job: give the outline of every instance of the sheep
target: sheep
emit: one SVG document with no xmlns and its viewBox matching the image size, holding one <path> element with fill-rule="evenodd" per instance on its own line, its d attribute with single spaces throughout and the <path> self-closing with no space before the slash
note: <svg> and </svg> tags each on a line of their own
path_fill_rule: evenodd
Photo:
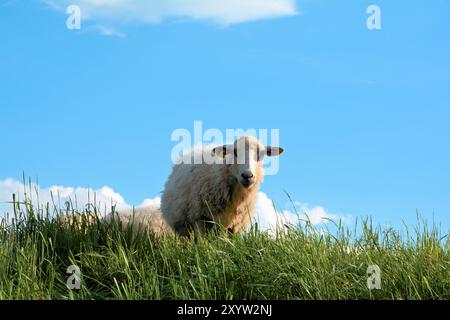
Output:
<svg viewBox="0 0 450 320">
<path fill-rule="evenodd" d="M 151 205 L 143 207 L 123 209 L 111 212 L 105 216 L 100 216 L 98 222 L 110 225 L 113 223 L 119 223 L 124 227 L 131 226 L 133 235 L 135 235 L 144 230 L 149 231 L 158 236 L 167 235 L 172 234 L 172 230 L 167 224 L 162 217 L 158 206 Z M 96 218 L 94 215 L 84 214 L 65 214 L 57 217 L 64 228 L 73 228 L 77 230 L 85 230 L 85 228 L 94 225 L 96 222 Z"/>
<path fill-rule="evenodd" d="M 126 226 L 131 225 L 134 234 L 144 230 L 150 231 L 156 235 L 166 235 L 172 233 L 171 228 L 167 225 L 165 221 L 162 217 L 158 206 L 151 205 L 153 206 L 148 206 L 135 208 L 131 209 L 119 210 L 117 212 L 108 214 L 105 218 L 105 221 L 110 223 L 120 221 L 122 226 Z"/>
<path fill-rule="evenodd" d="M 244 232 L 251 222 L 257 194 L 264 177 L 263 164 L 264 156 L 277 156 L 285 151 L 279 147 L 266 147 L 253 136 L 243 136 L 231 144 L 216 147 L 210 146 L 204 146 L 194 149 L 182 156 L 174 166 L 164 188 L 161 201 L 161 210 L 163 218 L 176 234 L 186 236 L 194 231 L 194 236 L 212 230 L 216 230 L 219 225 L 234 234 Z"/>
</svg>

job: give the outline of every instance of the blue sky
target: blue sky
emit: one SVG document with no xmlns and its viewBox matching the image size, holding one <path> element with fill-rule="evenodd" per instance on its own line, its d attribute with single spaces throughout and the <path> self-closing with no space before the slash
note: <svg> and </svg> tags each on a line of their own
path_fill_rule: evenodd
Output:
<svg viewBox="0 0 450 320">
<path fill-rule="evenodd" d="M 299 203 L 322 207 L 332 214 L 356 217 L 371 215 L 375 221 L 400 226 L 402 220 L 414 224 L 417 210 L 424 216 L 441 223 L 446 230 L 450 227 L 450 1 L 281 1 L 285 6 L 271 16 L 271 7 L 262 7 L 259 17 L 235 8 L 219 7 L 207 13 L 194 6 L 180 11 L 178 0 L 170 8 L 146 7 L 115 12 L 94 6 L 84 8 L 88 13 L 79 31 L 66 29 L 67 14 L 52 1 L 0 1 L 0 151 L 0 179 L 20 180 L 23 171 L 45 187 L 55 185 L 100 188 L 107 185 L 133 205 L 158 196 L 171 169 L 170 153 L 175 144 L 169 137 L 176 128 L 193 129 L 193 120 L 202 120 L 204 128 L 275 128 L 280 130 L 280 144 L 287 150 L 280 160 L 280 173 L 266 178 L 261 189 L 283 209 L 288 204 L 284 189 Z M 366 9 L 371 3 L 381 7 L 382 30 L 368 30 Z"/>
</svg>

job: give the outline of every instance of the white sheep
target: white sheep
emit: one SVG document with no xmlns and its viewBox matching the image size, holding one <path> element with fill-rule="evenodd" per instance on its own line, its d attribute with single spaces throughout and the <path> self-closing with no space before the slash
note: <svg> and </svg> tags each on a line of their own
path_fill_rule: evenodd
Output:
<svg viewBox="0 0 450 320">
<path fill-rule="evenodd" d="M 111 213 L 106 216 L 105 220 L 110 223 L 119 221 L 125 227 L 131 225 L 134 234 L 144 230 L 150 231 L 157 235 L 169 234 L 172 233 L 171 228 L 167 224 L 162 217 L 158 206 L 151 206 L 139 207 L 131 209 L 119 210 L 115 213 Z"/>
<path fill-rule="evenodd" d="M 244 231 L 251 222 L 258 191 L 264 176 L 263 167 L 263 157 L 281 155 L 283 148 L 265 146 L 253 136 L 245 136 L 238 139 L 232 144 L 215 147 L 206 147 L 196 148 L 183 156 L 174 166 L 171 174 L 166 182 L 161 202 L 161 210 L 163 218 L 176 234 L 187 235 L 192 231 L 196 234 L 215 228 L 219 224 L 234 234 Z"/>
<path fill-rule="evenodd" d="M 167 235 L 172 233 L 171 229 L 167 224 L 162 217 L 158 206 L 151 205 L 151 206 L 123 209 L 112 212 L 103 217 L 100 217 L 100 222 L 109 224 L 114 223 L 119 223 L 126 228 L 131 226 L 134 235 L 144 230 L 149 231 L 157 235 Z M 57 217 L 64 227 L 68 228 L 72 227 L 79 230 L 83 230 L 83 228 L 96 224 L 96 218 L 94 215 L 78 214 L 64 214 Z"/>
</svg>

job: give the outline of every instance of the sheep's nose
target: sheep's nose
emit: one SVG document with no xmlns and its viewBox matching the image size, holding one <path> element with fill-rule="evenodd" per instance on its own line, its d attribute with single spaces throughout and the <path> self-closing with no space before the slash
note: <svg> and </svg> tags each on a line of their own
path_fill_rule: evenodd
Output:
<svg viewBox="0 0 450 320">
<path fill-rule="evenodd" d="M 244 172 L 246 173 L 242 173 L 241 175 L 244 179 L 249 180 L 254 177 L 253 173 L 249 172 Z"/>
</svg>

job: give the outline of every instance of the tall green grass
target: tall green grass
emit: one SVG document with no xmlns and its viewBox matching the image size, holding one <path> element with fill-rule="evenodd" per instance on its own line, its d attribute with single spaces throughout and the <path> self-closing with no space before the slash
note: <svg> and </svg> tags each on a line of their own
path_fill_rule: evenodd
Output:
<svg viewBox="0 0 450 320">
<path fill-rule="evenodd" d="M 90 205 L 81 211 L 74 211 L 69 204 L 64 212 L 46 206 L 38 210 L 30 201 L 15 202 L 14 211 L 0 222 L 0 299 L 446 299 L 450 298 L 448 235 L 441 235 L 435 227 L 420 223 L 412 230 L 399 232 L 374 226 L 368 219 L 357 228 L 346 228 L 340 224 L 334 232 L 317 229 L 308 224 L 300 228 L 291 228 L 287 232 L 274 237 L 254 227 L 245 235 L 206 235 L 198 241 L 172 236 L 160 237 L 145 232 L 134 236 L 129 228 L 116 223 L 107 224 L 101 221 L 98 209 Z M 369 290 L 367 286 L 367 267 L 376 264 L 381 268 L 381 290 Z M 65 272 L 70 264 L 81 268 L 81 290 L 70 290 L 66 285 L 69 275 Z M 57 218 L 64 214 L 75 217 L 75 223 L 67 224 L 67 220 Z"/>
</svg>

